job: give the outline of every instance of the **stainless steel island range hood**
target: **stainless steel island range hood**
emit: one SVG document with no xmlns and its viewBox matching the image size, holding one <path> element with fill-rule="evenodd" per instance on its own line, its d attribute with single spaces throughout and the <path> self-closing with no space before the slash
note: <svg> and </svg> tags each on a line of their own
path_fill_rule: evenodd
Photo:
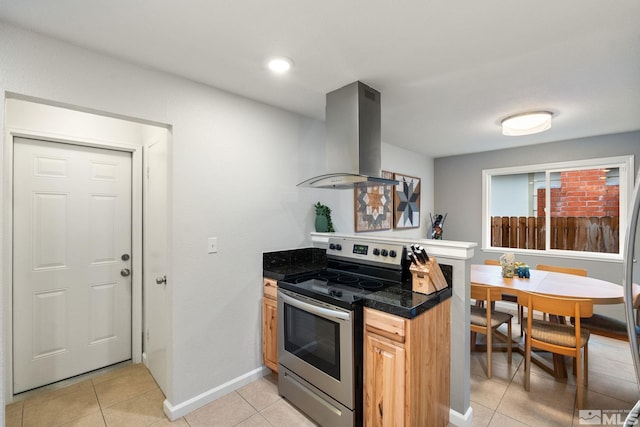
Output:
<svg viewBox="0 0 640 427">
<path fill-rule="evenodd" d="M 396 185 L 397 181 L 381 178 L 381 112 L 380 93 L 376 90 L 359 81 L 357 81 L 327 94 L 326 99 L 326 147 L 327 173 L 319 176 L 308 179 L 297 185 L 301 187 L 347 189 L 364 186 L 383 185 Z"/>
</svg>

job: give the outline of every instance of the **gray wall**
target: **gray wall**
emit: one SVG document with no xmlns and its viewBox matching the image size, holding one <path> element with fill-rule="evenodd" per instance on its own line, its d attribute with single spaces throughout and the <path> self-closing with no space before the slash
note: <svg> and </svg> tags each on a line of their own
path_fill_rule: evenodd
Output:
<svg viewBox="0 0 640 427">
<path fill-rule="evenodd" d="M 634 155 L 635 177 L 640 161 L 640 131 L 599 136 L 535 145 L 517 148 L 434 159 L 434 205 L 437 212 L 448 212 L 444 233 L 445 239 L 476 242 L 481 249 L 482 238 L 482 170 L 485 169 L 555 162 L 624 155 Z M 543 256 L 528 256 L 517 254 L 517 259 L 532 265 L 540 263 L 573 266 L 587 269 L 589 276 L 622 284 L 622 262 L 571 259 Z M 473 263 L 482 263 L 485 258 L 497 258 L 500 252 L 491 253 L 478 248 L 472 260 Z M 608 307 L 597 309 L 617 317 L 623 315 L 619 307 Z"/>
<path fill-rule="evenodd" d="M 170 332 L 171 336 L 168 401 L 175 407 L 240 380 L 248 373 L 259 372 L 262 366 L 260 305 L 262 276 L 262 252 L 307 245 L 312 226 L 312 208 L 317 196 L 296 189 L 296 183 L 324 169 L 324 123 L 167 74 L 134 65 L 14 27 L 0 22 L 0 128 L 4 127 L 5 93 L 21 94 L 83 111 L 102 112 L 106 115 L 165 124 L 172 129 L 172 144 L 169 156 L 168 189 L 173 201 L 167 212 L 170 225 L 168 275 Z M 207 236 L 218 236 L 219 250 L 214 256 L 206 253 Z M 0 134 L 0 151 L 7 156 L 5 134 Z M 0 184 L 3 190 L 11 178 L 3 172 Z M 339 198 L 328 195 L 326 202 L 331 204 Z M 11 286 L 10 280 L 3 276 L 3 287 Z M 1 222 L 4 231 L 10 227 L 5 218 Z M 2 197 L 3 209 L 12 201 Z"/>
<path fill-rule="evenodd" d="M 262 252 L 308 246 L 313 228 L 313 205 L 319 200 L 335 209 L 335 223 L 339 231 L 353 232 L 353 192 L 297 188 L 296 183 L 326 171 L 324 151 L 324 123 L 172 75 L 135 65 L 0 22 L 0 130 L 5 126 L 5 100 L 8 94 L 15 94 L 80 111 L 141 122 L 161 124 L 171 129 L 168 188 L 172 200 L 167 213 L 170 226 L 168 274 L 170 334 L 168 403 L 180 409 L 205 403 L 216 394 L 229 391 L 262 368 L 261 346 Z M 418 176 L 430 187 L 432 180 L 432 159 L 385 143 L 383 165 L 390 170 Z M 0 290 L 7 290 L 12 284 L 4 254 L 10 251 L 0 245 Z M 11 210 L 11 201 L 3 192 L 11 182 L 11 176 L 4 169 L 0 173 L 0 210 Z M 10 337 L 2 322 L 11 325 L 2 308 L 11 301 L 0 292 L 0 330 Z M 6 133 L 0 133 L 0 164 L 10 154 Z M 214 256 L 206 252 L 206 241 L 211 235 L 219 238 L 219 251 Z M 0 354 L 0 408 L 4 407 L 2 393 L 3 375 L 10 366 L 4 364 L 4 349 Z M 422 228 L 395 233 L 404 237 L 420 237 L 427 232 Z M 422 207 L 427 213 L 432 207 L 431 189 L 426 187 Z M 0 218 L 0 242 L 12 227 L 6 218 Z"/>
</svg>

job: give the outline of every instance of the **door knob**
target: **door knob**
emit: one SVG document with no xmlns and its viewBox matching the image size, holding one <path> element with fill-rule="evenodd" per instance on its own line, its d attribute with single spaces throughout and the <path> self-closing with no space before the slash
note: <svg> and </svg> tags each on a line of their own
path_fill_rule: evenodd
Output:
<svg viewBox="0 0 640 427">
<path fill-rule="evenodd" d="M 131 271 L 127 268 L 125 268 L 120 271 L 121 276 L 126 277 L 130 275 L 131 273 Z"/>
<path fill-rule="evenodd" d="M 155 279 L 157 284 L 166 284 L 167 280 L 166 275 L 162 276 L 159 276 Z"/>
</svg>

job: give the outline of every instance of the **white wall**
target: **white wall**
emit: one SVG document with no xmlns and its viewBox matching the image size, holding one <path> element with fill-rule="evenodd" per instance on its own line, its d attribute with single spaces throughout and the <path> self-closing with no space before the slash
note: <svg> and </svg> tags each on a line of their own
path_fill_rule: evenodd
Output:
<svg viewBox="0 0 640 427">
<path fill-rule="evenodd" d="M 2 176 L 10 187 L 12 177 L 12 146 L 9 142 L 15 136 L 43 139 L 130 151 L 132 155 L 132 198 L 132 271 L 132 349 L 135 361 L 139 361 L 142 347 L 141 333 L 142 329 L 142 228 L 142 204 L 140 199 L 142 176 L 142 147 L 145 141 L 162 139 L 169 140 L 168 129 L 161 127 L 66 108 L 8 95 L 5 101 L 5 126 L 3 152 L 5 160 Z M 7 266 L 3 268 L 3 280 L 6 285 L 2 289 L 4 315 L 3 344 L 8 367 L 12 364 L 11 305 L 12 297 L 10 264 L 12 259 L 11 222 L 12 212 L 10 188 L 5 187 L 5 202 L 3 206 L 5 238 L 1 240 L 4 251 L 2 261 Z M 12 379 L 11 370 L 7 369 L 5 376 L 5 391 L 11 390 Z"/>
<path fill-rule="evenodd" d="M 383 143 L 382 148 L 382 169 L 389 171 L 408 175 L 421 178 L 420 211 L 420 229 L 400 229 L 381 233 L 393 237 L 399 237 L 426 238 L 431 231 L 429 217 L 429 213 L 434 214 L 434 196 L 433 192 L 434 172 L 434 163 L 433 158 L 404 149 L 387 143 Z"/>
<path fill-rule="evenodd" d="M 356 234 L 363 237 L 372 236 L 424 238 L 430 233 L 429 218 L 429 212 L 433 213 L 433 159 L 425 155 L 414 152 L 383 142 L 382 147 L 382 170 L 399 173 L 421 178 L 420 227 L 408 229 L 393 229 L 381 231 L 365 232 L 360 232 Z M 354 201 L 354 190 L 311 189 L 306 188 L 300 190 L 332 208 L 332 221 L 337 233 L 355 234 Z M 338 199 L 333 203 L 326 203 L 327 199 L 338 195 Z M 307 174 L 308 178 L 314 174 Z"/>
<path fill-rule="evenodd" d="M 172 311 L 174 340 L 171 403 L 176 405 L 240 376 L 261 366 L 260 331 L 261 253 L 265 251 L 308 245 L 313 198 L 300 192 L 294 185 L 312 171 L 317 158 L 323 160 L 323 123 L 290 113 L 169 75 L 138 67 L 5 25 L 0 25 L 0 89 L 3 95 L 8 92 L 55 101 L 64 104 L 167 124 L 173 127 L 172 178 L 170 182 L 173 192 L 171 252 L 173 296 Z M 220 251 L 215 255 L 206 254 L 206 238 L 210 236 L 218 236 Z"/>
<path fill-rule="evenodd" d="M 142 146 L 144 141 L 164 132 L 164 128 L 154 125 L 141 123 L 97 114 L 87 111 L 79 111 L 67 108 L 61 105 L 46 103 L 12 94 L 6 94 L 5 111 L 5 128 L 10 126 L 13 130 L 29 132 L 33 130 L 47 134 L 50 138 L 69 139 L 80 138 L 89 143 L 93 142 L 97 144 L 103 142 L 112 145 L 121 145 Z"/>
<path fill-rule="evenodd" d="M 309 234 L 313 226 L 313 204 L 320 199 L 333 208 L 337 226 L 344 231 L 353 230 L 353 192 L 298 189 L 297 182 L 324 172 L 324 124 L 320 122 L 170 75 L 143 68 L 0 23 L 0 93 L 3 101 L 7 92 L 39 98 L 90 110 L 166 124 L 173 129 L 170 184 L 172 193 L 170 251 L 172 298 L 172 334 L 173 340 L 170 404 L 178 405 L 261 367 L 260 302 L 263 252 L 310 245 Z M 426 212 L 433 206 L 431 185 L 433 168 L 431 160 L 383 144 L 383 165 L 386 169 L 423 177 L 422 209 Z M 218 237 L 219 253 L 206 254 L 206 238 Z M 0 124 L 4 128 L 4 105 L 2 101 Z"/>
</svg>

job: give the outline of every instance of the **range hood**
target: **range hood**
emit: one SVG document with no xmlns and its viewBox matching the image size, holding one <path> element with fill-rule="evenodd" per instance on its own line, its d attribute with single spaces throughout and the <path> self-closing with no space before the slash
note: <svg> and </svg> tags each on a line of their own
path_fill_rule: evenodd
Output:
<svg viewBox="0 0 640 427">
<path fill-rule="evenodd" d="M 319 176 L 308 179 L 297 185 L 301 187 L 343 189 L 352 189 L 356 187 L 384 185 L 397 185 L 396 180 L 381 178 L 381 112 L 380 93 L 376 90 L 359 81 L 357 81 L 327 94 L 326 99 L 326 147 L 327 173 Z"/>
</svg>

